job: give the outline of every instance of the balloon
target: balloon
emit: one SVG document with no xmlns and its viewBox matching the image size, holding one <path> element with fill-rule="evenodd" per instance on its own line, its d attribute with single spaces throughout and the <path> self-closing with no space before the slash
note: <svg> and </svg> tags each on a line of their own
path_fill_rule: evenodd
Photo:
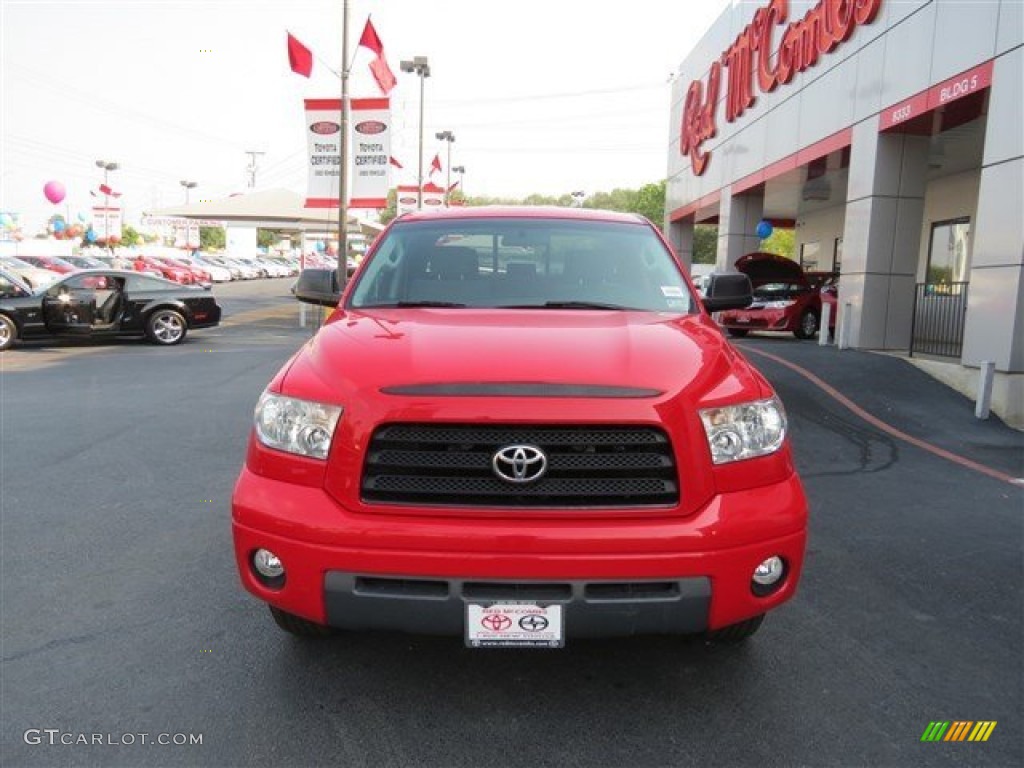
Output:
<svg viewBox="0 0 1024 768">
<path fill-rule="evenodd" d="M 55 233 L 60 233 L 65 230 L 66 226 L 63 220 L 58 219 L 53 222 L 53 229 Z"/>
<path fill-rule="evenodd" d="M 109 238 L 109 242 L 117 244 L 120 240 L 120 236 L 116 234 L 112 234 Z"/>
<path fill-rule="evenodd" d="M 11 226 L 13 223 L 13 221 L 9 214 L 5 212 L 6 213 L 0 213 L 0 225 L 6 228 Z"/>
<path fill-rule="evenodd" d="M 316 243 L 316 247 L 317 251 L 322 252 L 325 250 L 326 246 L 324 242 L 322 241 L 317 241 Z"/>
<path fill-rule="evenodd" d="M 86 232 L 86 239 L 91 243 L 95 242 L 97 238 L 96 234 L 94 230 L 91 229 Z"/>
<path fill-rule="evenodd" d="M 83 224 L 86 220 L 86 216 L 85 214 L 81 212 L 77 214 L 77 218 L 79 222 L 83 222 Z"/>
<path fill-rule="evenodd" d="M 773 231 L 773 227 L 771 223 L 766 220 L 761 220 L 756 227 L 756 233 L 759 238 L 764 239 L 770 237 Z"/>
<path fill-rule="evenodd" d="M 59 204 L 65 198 L 66 192 L 65 186 L 60 182 L 55 180 L 51 180 L 44 185 L 44 194 L 48 201 L 54 204 Z"/>
</svg>

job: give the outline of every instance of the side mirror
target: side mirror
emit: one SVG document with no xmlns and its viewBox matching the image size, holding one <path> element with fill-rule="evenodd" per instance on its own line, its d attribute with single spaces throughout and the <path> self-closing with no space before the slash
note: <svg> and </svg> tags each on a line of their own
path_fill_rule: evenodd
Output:
<svg viewBox="0 0 1024 768">
<path fill-rule="evenodd" d="M 299 301 L 323 306 L 336 307 L 339 301 L 341 293 L 338 285 L 336 269 L 319 269 L 309 268 L 301 271 L 297 280 L 293 293 Z"/>
<path fill-rule="evenodd" d="M 741 309 L 750 305 L 753 300 L 751 281 L 747 275 L 740 273 L 716 273 L 709 276 L 703 300 L 703 305 L 708 312 L 714 312 L 732 309 Z"/>
</svg>

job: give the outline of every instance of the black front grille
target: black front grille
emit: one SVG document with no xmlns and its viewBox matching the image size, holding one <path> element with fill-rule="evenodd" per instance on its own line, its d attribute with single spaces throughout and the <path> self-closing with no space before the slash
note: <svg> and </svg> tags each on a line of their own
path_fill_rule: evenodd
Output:
<svg viewBox="0 0 1024 768">
<path fill-rule="evenodd" d="M 395 424 L 378 429 L 371 440 L 362 481 L 362 500 L 371 503 L 519 508 L 599 508 L 669 506 L 679 503 L 679 491 L 672 449 L 665 432 L 653 427 L 498 425 L 453 425 Z M 541 449 L 547 457 L 547 472 L 533 483 L 517 484 L 499 478 L 491 467 L 496 451 L 511 445 L 530 445 Z"/>
</svg>

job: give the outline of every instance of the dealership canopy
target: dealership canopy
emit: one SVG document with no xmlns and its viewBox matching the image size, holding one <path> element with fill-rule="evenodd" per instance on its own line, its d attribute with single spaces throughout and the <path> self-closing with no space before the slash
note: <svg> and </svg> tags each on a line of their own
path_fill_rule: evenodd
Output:
<svg viewBox="0 0 1024 768">
<path fill-rule="evenodd" d="M 229 196 L 218 200 L 205 200 L 146 212 L 144 219 L 149 220 L 164 218 L 190 219 L 239 225 L 248 225 L 259 228 L 304 231 L 328 231 L 337 228 L 338 209 L 309 209 L 304 206 L 305 200 L 301 195 L 286 189 L 273 189 Z M 349 224 L 356 224 L 364 231 L 369 228 L 376 232 L 381 228 L 350 217 Z"/>
</svg>

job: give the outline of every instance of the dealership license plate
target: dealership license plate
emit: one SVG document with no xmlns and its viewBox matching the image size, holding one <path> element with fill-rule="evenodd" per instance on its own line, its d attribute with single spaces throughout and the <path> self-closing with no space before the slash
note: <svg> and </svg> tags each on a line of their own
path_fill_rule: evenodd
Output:
<svg viewBox="0 0 1024 768">
<path fill-rule="evenodd" d="M 561 605 L 542 605 L 519 603 L 485 604 L 468 603 L 466 607 L 466 645 L 471 648 L 498 647 L 514 648 L 521 647 L 560 648 L 564 646 L 564 619 Z"/>
<path fill-rule="evenodd" d="M 738 323 L 749 323 L 751 319 L 749 315 L 741 314 L 736 317 L 735 321 Z"/>
</svg>

